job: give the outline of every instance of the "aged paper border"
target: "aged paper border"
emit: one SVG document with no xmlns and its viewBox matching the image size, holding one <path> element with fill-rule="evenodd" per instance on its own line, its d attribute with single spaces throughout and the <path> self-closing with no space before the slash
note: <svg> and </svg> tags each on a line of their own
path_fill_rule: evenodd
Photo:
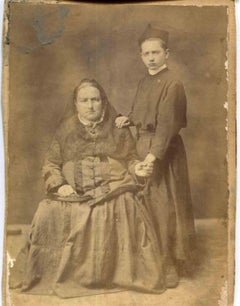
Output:
<svg viewBox="0 0 240 306">
<path fill-rule="evenodd" d="M 228 86 L 227 101 L 227 109 L 228 109 L 226 125 L 228 146 L 227 156 L 228 166 L 228 192 L 229 196 L 228 201 L 228 260 L 227 305 L 233 305 L 234 295 L 234 282 L 235 260 L 235 226 L 236 204 L 236 69 L 236 39 L 235 16 L 235 1 L 231 0 L 177 0 L 173 1 L 170 0 L 166 1 L 133 3 L 136 5 L 157 5 L 200 6 L 228 6 L 228 47 L 227 56 L 228 60 L 226 63 Z M 8 120 L 9 114 L 8 110 L 9 96 L 9 48 L 8 41 L 9 19 L 9 3 L 22 2 L 26 4 L 70 4 L 77 5 L 79 1 L 43 0 L 5 0 L 3 26 L 3 48 L 2 52 L 3 56 L 2 75 L 2 98 L 4 137 L 5 167 L 5 179 L 7 175 L 9 163 L 8 158 Z M 2 292 L 2 301 L 3 305 L 10 305 L 9 296 L 7 292 L 7 281 L 6 277 L 9 263 L 6 252 L 6 226 L 4 226 L 4 242 Z M 6 200 L 5 213 L 6 219 L 8 211 L 8 205 Z M 6 181 L 5 194 L 8 195 L 7 179 Z M 227 288 L 222 288 L 225 293 Z"/>
<path fill-rule="evenodd" d="M 239 304 L 240 302 L 240 221 L 239 223 L 240 217 L 239 203 L 240 195 L 239 191 L 240 185 L 239 179 L 240 171 L 240 167 L 238 162 L 237 167 L 237 183 L 236 188 L 237 186 L 236 201 L 236 227 L 235 234 L 236 232 L 235 243 L 235 260 L 236 264 L 235 269 L 235 289 L 234 300 L 235 306 Z M 237 52 L 237 59 L 236 63 L 237 65 L 237 69 L 236 71 L 238 75 L 240 72 L 240 3 L 238 0 L 236 3 L 236 28 L 237 36 L 236 34 Z M 240 103 L 240 95 L 238 91 L 237 92 L 237 112 L 236 117 L 239 123 L 240 119 L 239 107 Z M 237 143 L 239 146 L 240 140 L 240 127 L 238 123 L 237 128 Z M 239 90 L 240 86 L 240 78 L 237 78 L 236 83 L 236 90 Z M 240 158 L 240 154 L 238 150 L 237 157 Z"/>
</svg>

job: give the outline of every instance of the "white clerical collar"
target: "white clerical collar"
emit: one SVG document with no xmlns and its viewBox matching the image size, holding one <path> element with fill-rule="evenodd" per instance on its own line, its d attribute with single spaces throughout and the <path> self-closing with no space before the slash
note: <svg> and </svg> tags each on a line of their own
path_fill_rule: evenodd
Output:
<svg viewBox="0 0 240 306">
<path fill-rule="evenodd" d="M 162 64 L 161 68 L 160 66 L 158 70 L 150 70 L 149 68 L 148 72 L 150 75 L 154 75 L 158 73 L 168 67 L 167 66 L 165 63 L 163 66 Z"/>
</svg>

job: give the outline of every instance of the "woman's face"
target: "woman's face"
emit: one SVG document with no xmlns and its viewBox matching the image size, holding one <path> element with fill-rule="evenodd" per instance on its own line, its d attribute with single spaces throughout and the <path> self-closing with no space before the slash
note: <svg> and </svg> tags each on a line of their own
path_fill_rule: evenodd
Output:
<svg viewBox="0 0 240 306">
<path fill-rule="evenodd" d="M 77 111 L 80 117 L 83 119 L 94 122 L 101 118 L 103 108 L 100 93 L 98 89 L 90 85 L 87 85 L 87 86 L 80 89 L 79 90 L 77 95 L 76 104 Z"/>
</svg>

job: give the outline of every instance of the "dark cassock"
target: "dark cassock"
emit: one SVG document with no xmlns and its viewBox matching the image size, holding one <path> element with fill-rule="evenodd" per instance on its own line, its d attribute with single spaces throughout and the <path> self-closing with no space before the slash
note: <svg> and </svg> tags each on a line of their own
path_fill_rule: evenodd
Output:
<svg viewBox="0 0 240 306">
<path fill-rule="evenodd" d="M 145 196 L 146 205 L 151 214 L 158 237 L 160 246 L 165 255 L 165 265 L 169 278 L 169 283 L 176 284 L 179 274 L 189 272 L 191 269 L 195 236 L 194 223 L 191 198 L 186 154 L 182 138 L 179 133 L 181 129 L 186 127 L 187 123 L 186 116 L 186 97 L 184 88 L 182 82 L 177 80 L 173 72 L 169 70 L 165 63 L 156 74 L 152 75 L 148 73 L 139 83 L 129 119 L 137 127 L 137 148 L 138 154 L 143 160 L 149 152 L 156 157 L 154 164 L 154 172 L 144 192 Z M 163 38 L 162 32 L 152 28 L 148 28 L 141 39 L 140 43 L 150 37 L 157 37 L 166 39 L 166 34 Z"/>
</svg>

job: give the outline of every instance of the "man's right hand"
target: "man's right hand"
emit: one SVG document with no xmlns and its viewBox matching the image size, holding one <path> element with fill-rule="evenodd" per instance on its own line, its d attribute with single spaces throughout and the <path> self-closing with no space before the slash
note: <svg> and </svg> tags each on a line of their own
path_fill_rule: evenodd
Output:
<svg viewBox="0 0 240 306">
<path fill-rule="evenodd" d="M 119 116 L 121 117 L 117 117 L 115 121 L 116 127 L 119 128 L 125 127 L 130 125 L 130 121 L 128 117 L 124 116 Z"/>
<path fill-rule="evenodd" d="M 144 162 L 140 162 L 135 165 L 135 174 L 140 177 L 150 177 L 153 171 L 153 165 L 154 167 L 153 163 L 151 163 L 145 164 Z"/>
</svg>

